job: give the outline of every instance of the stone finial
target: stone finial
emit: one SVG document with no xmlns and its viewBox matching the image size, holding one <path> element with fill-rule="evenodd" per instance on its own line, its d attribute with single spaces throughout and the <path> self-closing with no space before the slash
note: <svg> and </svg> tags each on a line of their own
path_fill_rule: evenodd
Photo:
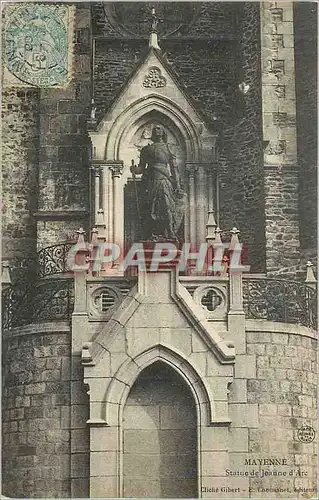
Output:
<svg viewBox="0 0 319 500">
<path fill-rule="evenodd" d="M 305 282 L 310 285 L 315 285 L 317 281 L 314 275 L 313 269 L 313 265 L 311 261 L 308 261 L 306 264 L 307 269 L 307 273 Z"/>
<path fill-rule="evenodd" d="M 218 227 L 216 227 L 215 232 L 215 239 L 214 244 L 221 244 L 223 243 L 221 238 L 221 234 L 222 230 Z"/>
<path fill-rule="evenodd" d="M 233 250 L 240 245 L 240 244 L 239 240 L 238 235 L 240 232 L 236 227 L 233 227 L 230 232 L 231 234 L 231 239 L 229 247 L 230 250 Z"/>
<path fill-rule="evenodd" d="M 93 227 L 91 231 L 91 245 L 94 246 L 96 245 L 98 240 L 97 241 L 98 235 L 98 229 L 95 227 Z"/>
<path fill-rule="evenodd" d="M 90 254 L 90 246 L 85 242 L 84 236 L 86 233 L 82 227 L 75 232 L 79 235 L 78 236 L 77 242 L 75 246 L 76 250 L 74 266 L 73 271 L 77 274 L 78 278 L 83 272 L 85 273 L 89 270 L 88 263 L 88 258 Z"/>
<path fill-rule="evenodd" d="M 11 284 L 10 270 L 9 263 L 5 261 L 3 261 L 2 264 L 2 268 L 1 281 L 2 287 L 9 287 Z"/>
<path fill-rule="evenodd" d="M 103 226 L 104 224 L 104 210 L 101 208 L 99 208 L 97 212 L 96 223 L 99 226 Z"/>
<path fill-rule="evenodd" d="M 161 21 L 157 15 L 155 9 L 155 7 L 152 7 L 151 13 L 152 17 L 152 21 L 151 30 L 149 41 L 149 47 L 152 47 L 158 50 L 160 50 L 160 48 L 158 44 L 157 27 L 159 22 Z"/>
<path fill-rule="evenodd" d="M 217 226 L 213 210 L 208 212 L 208 217 L 206 227 L 206 241 L 208 242 L 215 239 L 216 232 L 216 228 Z"/>
<path fill-rule="evenodd" d="M 158 50 L 160 50 L 160 45 L 159 47 L 158 42 L 157 33 L 151 33 L 150 36 L 149 43 L 149 47 L 152 47 Z"/>
<path fill-rule="evenodd" d="M 84 235 L 86 234 L 83 228 L 84 227 L 80 227 L 76 232 L 78 235 L 78 237 L 77 244 L 80 245 L 82 244 L 85 245 Z"/>
<path fill-rule="evenodd" d="M 220 274 L 222 276 L 227 276 L 229 267 L 229 260 L 230 260 L 228 256 L 224 255 L 222 261 L 222 265 L 221 263 L 222 270 Z"/>
</svg>

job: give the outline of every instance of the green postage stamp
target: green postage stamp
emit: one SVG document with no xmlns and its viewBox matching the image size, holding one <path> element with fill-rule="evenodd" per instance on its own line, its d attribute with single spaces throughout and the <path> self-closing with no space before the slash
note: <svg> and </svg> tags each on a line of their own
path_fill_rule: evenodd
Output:
<svg viewBox="0 0 319 500">
<path fill-rule="evenodd" d="M 46 5 L 33 3 L 17 4 L 11 3 L 4 7 L 3 37 L 4 85 L 16 86 L 61 87 L 66 86 L 71 77 L 72 61 L 72 37 L 73 9 L 67 5 L 59 4 Z"/>
</svg>

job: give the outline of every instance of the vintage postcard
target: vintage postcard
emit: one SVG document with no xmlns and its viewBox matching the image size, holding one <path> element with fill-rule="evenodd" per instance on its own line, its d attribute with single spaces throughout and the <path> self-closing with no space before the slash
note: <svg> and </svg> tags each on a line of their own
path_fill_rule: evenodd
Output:
<svg viewBox="0 0 319 500">
<path fill-rule="evenodd" d="M 61 1 L 1 1 L 2 29 L 2 498 L 110 498 L 317 499 L 317 264 L 317 2 L 272 2 L 202 1 L 190 2 Z"/>
</svg>

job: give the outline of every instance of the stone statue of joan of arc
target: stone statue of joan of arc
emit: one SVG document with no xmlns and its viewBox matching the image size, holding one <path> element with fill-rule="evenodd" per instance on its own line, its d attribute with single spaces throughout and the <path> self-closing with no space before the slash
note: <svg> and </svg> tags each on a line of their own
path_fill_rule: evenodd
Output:
<svg viewBox="0 0 319 500">
<path fill-rule="evenodd" d="M 177 240 L 177 233 L 182 220 L 185 194 L 181 186 L 178 169 L 174 162 L 174 157 L 169 148 L 167 142 L 167 134 L 163 127 L 159 126 L 154 126 L 151 137 L 153 143 L 142 148 L 141 152 L 139 166 L 131 165 L 131 172 L 134 174 L 142 174 L 141 184 L 141 190 L 143 198 L 141 201 L 141 221 L 143 232 L 143 239 L 152 241 L 167 240 Z"/>
</svg>

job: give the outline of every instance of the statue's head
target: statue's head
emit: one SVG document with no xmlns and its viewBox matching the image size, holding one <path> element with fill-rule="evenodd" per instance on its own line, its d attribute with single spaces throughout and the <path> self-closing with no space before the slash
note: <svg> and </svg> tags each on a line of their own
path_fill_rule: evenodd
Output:
<svg viewBox="0 0 319 500">
<path fill-rule="evenodd" d="M 165 130 L 162 126 L 158 125 L 155 125 L 152 130 L 151 140 L 154 142 L 158 142 L 162 140 L 163 142 L 167 142 L 167 134 Z"/>
</svg>

